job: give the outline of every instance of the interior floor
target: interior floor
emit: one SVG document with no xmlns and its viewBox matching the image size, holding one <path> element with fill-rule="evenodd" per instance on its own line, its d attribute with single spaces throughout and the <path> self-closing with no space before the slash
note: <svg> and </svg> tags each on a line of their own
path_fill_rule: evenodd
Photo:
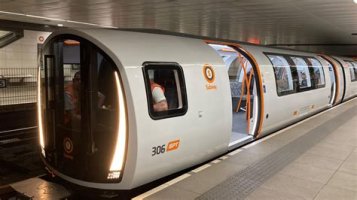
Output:
<svg viewBox="0 0 357 200">
<path fill-rule="evenodd" d="M 241 110 L 238 112 L 233 112 L 232 123 L 232 132 L 234 132 L 242 134 L 247 135 L 247 127 L 246 112 L 245 112 Z"/>
<path fill-rule="evenodd" d="M 247 142 L 251 141 L 253 137 L 247 133 L 247 129 L 246 112 L 245 112 L 242 110 L 238 111 L 240 112 L 233 112 L 232 122 L 233 126 L 232 127 L 232 131 L 229 145 L 231 148 L 234 147 L 240 146 L 246 143 Z"/>
</svg>

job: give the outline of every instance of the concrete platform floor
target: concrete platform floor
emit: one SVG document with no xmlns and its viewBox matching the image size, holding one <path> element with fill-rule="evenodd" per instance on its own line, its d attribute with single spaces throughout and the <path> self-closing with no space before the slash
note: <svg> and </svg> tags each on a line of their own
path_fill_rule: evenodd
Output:
<svg viewBox="0 0 357 200">
<path fill-rule="evenodd" d="M 357 98 L 340 105 L 292 126 L 243 147 L 189 172 L 175 179 L 134 198 L 134 200 L 143 199 L 157 200 L 162 199 L 230 199 L 267 200 L 304 199 L 345 200 L 357 199 Z"/>
</svg>

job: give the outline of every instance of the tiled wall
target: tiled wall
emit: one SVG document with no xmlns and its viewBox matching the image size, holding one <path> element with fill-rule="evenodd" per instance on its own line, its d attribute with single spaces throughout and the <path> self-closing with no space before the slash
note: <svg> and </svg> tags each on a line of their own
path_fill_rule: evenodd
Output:
<svg viewBox="0 0 357 200">
<path fill-rule="evenodd" d="M 37 68 L 37 44 L 40 43 L 39 38 L 41 35 L 45 40 L 50 33 L 48 32 L 43 32 L 24 30 L 24 37 L 0 49 L 0 68 Z"/>
<path fill-rule="evenodd" d="M 31 31 L 25 30 L 24 33 L 24 37 L 0 49 L 0 78 L 2 82 L 0 89 L 0 113 L 5 110 L 6 112 L 7 105 L 13 105 L 33 103 L 36 102 L 37 93 L 36 80 L 38 63 L 38 44 L 43 42 L 40 41 L 40 36 L 44 41 L 50 33 L 46 32 Z M 17 76 L 22 77 L 26 77 L 25 79 L 16 78 Z M 13 77 L 11 78 L 5 78 L 7 77 Z"/>
</svg>

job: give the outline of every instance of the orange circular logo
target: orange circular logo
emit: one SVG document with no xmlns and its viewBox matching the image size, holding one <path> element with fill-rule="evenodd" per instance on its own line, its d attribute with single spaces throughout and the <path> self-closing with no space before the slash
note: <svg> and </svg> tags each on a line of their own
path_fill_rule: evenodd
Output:
<svg viewBox="0 0 357 200">
<path fill-rule="evenodd" d="M 205 78 L 208 83 L 213 83 L 215 80 L 215 72 L 213 68 L 210 64 L 205 64 L 203 67 L 203 74 Z"/>
<path fill-rule="evenodd" d="M 73 151 L 73 143 L 71 139 L 67 137 L 65 137 L 63 143 L 64 147 L 64 151 L 68 154 L 71 154 Z"/>
</svg>

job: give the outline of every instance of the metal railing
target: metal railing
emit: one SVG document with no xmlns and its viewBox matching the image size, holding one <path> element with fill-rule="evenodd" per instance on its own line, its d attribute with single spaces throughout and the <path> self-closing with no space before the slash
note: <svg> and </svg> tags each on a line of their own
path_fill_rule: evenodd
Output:
<svg viewBox="0 0 357 200">
<path fill-rule="evenodd" d="M 11 107 L 11 109 L 18 108 L 24 109 L 28 105 L 32 104 L 31 107 L 33 107 L 33 104 L 36 103 L 37 91 L 37 68 L 0 68 L 0 112 L 7 110 Z"/>
</svg>

